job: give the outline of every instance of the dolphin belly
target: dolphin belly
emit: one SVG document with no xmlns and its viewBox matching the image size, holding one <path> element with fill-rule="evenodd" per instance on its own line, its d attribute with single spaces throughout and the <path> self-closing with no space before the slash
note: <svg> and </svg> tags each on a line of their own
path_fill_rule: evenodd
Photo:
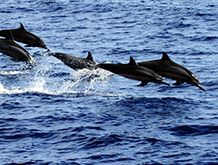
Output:
<svg viewBox="0 0 218 165">
<path fill-rule="evenodd" d="M 130 74 L 118 74 L 120 75 L 127 78 L 140 81 L 151 81 L 151 78 L 143 76 L 142 78 L 142 76 L 138 76 Z"/>
<path fill-rule="evenodd" d="M 127 78 L 140 81 L 143 82 L 137 86 L 143 86 L 150 82 L 152 82 L 164 84 L 169 86 L 171 85 L 163 81 L 163 79 L 159 76 L 154 77 L 146 76 L 138 76 L 131 74 L 118 74 L 120 75 Z"/>
<path fill-rule="evenodd" d="M 186 76 L 182 75 L 169 72 L 156 72 L 163 77 L 164 77 L 174 80 L 180 81 L 184 81 L 184 82 L 188 81 L 188 78 Z"/>
</svg>

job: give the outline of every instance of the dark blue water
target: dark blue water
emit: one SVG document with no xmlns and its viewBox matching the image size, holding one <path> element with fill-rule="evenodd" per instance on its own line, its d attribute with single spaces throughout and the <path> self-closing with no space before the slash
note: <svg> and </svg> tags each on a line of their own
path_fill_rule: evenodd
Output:
<svg viewBox="0 0 218 165">
<path fill-rule="evenodd" d="M 99 69 L 94 71 L 83 70 L 76 72 L 39 48 L 25 48 L 32 54 L 36 61 L 36 65 L 32 70 L 24 69 L 28 66 L 23 62 L 15 63 L 6 56 L 0 53 L 0 164 L 113 164 L 119 165 L 134 164 L 212 164 L 218 163 L 218 77 L 217 73 L 218 55 L 218 4 L 216 0 L 177 1 L 154 1 L 92 0 L 88 1 L 82 0 L 71 1 L 65 0 L 0 0 L 0 16 L 1 20 L 0 29 L 18 28 L 21 21 L 26 29 L 43 39 L 52 52 L 61 52 L 80 57 L 87 57 L 87 51 L 92 51 L 95 62 L 127 63 L 130 55 L 134 57 L 137 62 L 141 61 L 157 59 L 161 57 L 161 52 L 165 50 L 173 60 L 191 70 L 199 79 L 203 86 L 207 91 L 206 93 L 193 86 L 186 84 L 170 87 L 158 84 L 149 84 L 144 87 L 136 87 L 139 83 Z M 174 81 L 166 79 L 170 84 Z"/>
</svg>

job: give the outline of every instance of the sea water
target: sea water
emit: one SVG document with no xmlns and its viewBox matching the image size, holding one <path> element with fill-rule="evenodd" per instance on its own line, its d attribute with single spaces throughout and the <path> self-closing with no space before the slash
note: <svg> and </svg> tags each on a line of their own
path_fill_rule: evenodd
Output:
<svg viewBox="0 0 218 165">
<path fill-rule="evenodd" d="M 78 71 L 73 70 L 54 57 L 48 55 L 45 49 L 25 47 L 32 55 L 37 63 L 31 70 L 26 63 L 11 61 L 9 57 L 0 52 L 0 164 L 113 164 L 216 164 L 218 160 L 218 102 L 218 78 L 217 74 L 218 52 L 218 4 L 216 0 L 207 1 L 203 0 L 150 1 L 96 0 L 24 0 L 1 0 L 0 5 L 1 29 L 11 29 L 19 27 L 19 23 L 23 23 L 26 29 L 41 38 L 52 52 L 64 53 L 85 58 L 90 50 L 96 63 L 128 63 L 131 55 L 137 62 L 160 59 L 163 51 L 167 52 L 171 59 L 192 71 L 197 77 L 207 92 L 203 92 L 196 87 L 189 84 L 184 84 L 177 86 L 169 86 L 151 83 L 143 87 L 138 87 L 139 82 L 122 77 L 100 69 L 90 71 L 86 69 Z M 167 82 L 173 84 L 173 80 L 163 79 Z"/>
</svg>

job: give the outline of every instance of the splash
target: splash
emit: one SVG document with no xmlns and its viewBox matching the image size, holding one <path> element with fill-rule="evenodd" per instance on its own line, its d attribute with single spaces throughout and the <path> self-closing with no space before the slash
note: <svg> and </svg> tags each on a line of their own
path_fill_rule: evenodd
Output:
<svg viewBox="0 0 218 165">
<path fill-rule="evenodd" d="M 12 70 L 8 71 L 0 71 L 0 75 L 18 75 L 27 74 L 30 72 L 28 70 L 22 71 L 16 70 L 12 71 L 14 70 L 10 71 Z"/>
<path fill-rule="evenodd" d="M 1 83 L 0 85 L 0 93 L 3 93 L 5 90 L 3 85 Z"/>
<path fill-rule="evenodd" d="M 34 80 L 30 85 L 29 90 L 32 92 L 47 93 L 49 93 L 49 91 L 46 91 L 44 88 L 44 86 L 46 82 L 44 76 L 44 72 L 43 72 L 39 70 L 40 71 L 37 71 L 35 75 Z"/>
<path fill-rule="evenodd" d="M 17 88 L 13 88 L 9 89 L 5 88 L 3 84 L 0 83 L 0 94 L 19 94 L 25 92 L 21 89 Z"/>
<path fill-rule="evenodd" d="M 27 84 L 26 85 L 20 84 L 18 82 L 17 86 L 9 87 L 11 86 L 5 86 L 0 83 L 0 94 L 12 94 L 33 93 L 37 93 L 53 95 L 65 95 L 74 94 L 95 95 L 117 96 L 116 94 L 106 93 L 102 91 L 98 91 L 100 86 L 102 87 L 100 90 L 106 86 L 107 82 L 107 81 L 113 74 L 109 72 L 105 71 L 101 69 L 92 70 L 84 69 L 72 73 L 70 79 L 65 79 L 61 77 L 49 78 L 49 75 L 47 75 L 47 71 L 51 69 L 50 67 L 45 67 L 47 68 L 42 68 L 35 73 L 33 79 L 34 80 L 28 80 Z M 13 73 L 16 74 L 17 72 Z M 19 71 L 18 74 L 20 73 Z"/>
<path fill-rule="evenodd" d="M 103 86 L 104 89 L 105 84 L 106 86 L 107 81 L 113 74 L 107 71 L 103 70 L 99 68 L 94 70 L 83 69 L 77 72 L 74 72 L 72 75 L 73 79 L 75 80 L 74 83 L 71 84 L 71 87 L 74 89 L 76 89 L 80 87 L 80 90 L 81 88 L 83 92 L 87 94 L 91 92 L 94 93 L 98 93 L 100 92 L 96 90 L 101 86 Z"/>
</svg>

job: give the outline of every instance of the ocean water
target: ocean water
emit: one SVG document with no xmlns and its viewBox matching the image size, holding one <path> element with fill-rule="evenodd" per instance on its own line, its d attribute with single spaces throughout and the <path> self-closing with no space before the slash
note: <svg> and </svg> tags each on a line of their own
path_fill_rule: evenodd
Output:
<svg viewBox="0 0 218 165">
<path fill-rule="evenodd" d="M 218 164 L 218 77 L 217 73 L 218 55 L 218 4 L 216 0 L 197 0 L 193 1 L 183 0 L 167 1 L 159 0 L 142 1 L 118 0 L 28 0 L 0 0 L 0 16 L 1 20 L 0 29 L 7 29 L 18 28 L 21 21 L 26 29 L 40 37 L 51 51 L 65 53 L 80 57 L 86 57 L 88 50 L 92 52 L 94 60 L 99 63 L 109 62 L 114 63 L 128 63 L 130 55 L 138 62 L 149 60 L 160 59 L 163 51 L 167 52 L 171 59 L 191 70 L 197 77 L 207 92 L 203 92 L 196 87 L 188 84 L 183 84 L 179 86 L 168 86 L 151 83 L 143 87 L 138 87 L 139 82 L 121 77 L 100 69 L 90 71 L 85 69 L 77 72 L 68 67 L 41 48 L 25 48 L 35 57 L 36 65 L 33 69 L 28 69 L 28 65 L 22 62 L 12 62 L 8 56 L 0 53 L 0 164 L 84 164 L 88 165 L 113 164 L 119 165 L 134 164 Z M 168 83 L 173 83 L 173 80 L 165 79 Z"/>
</svg>

